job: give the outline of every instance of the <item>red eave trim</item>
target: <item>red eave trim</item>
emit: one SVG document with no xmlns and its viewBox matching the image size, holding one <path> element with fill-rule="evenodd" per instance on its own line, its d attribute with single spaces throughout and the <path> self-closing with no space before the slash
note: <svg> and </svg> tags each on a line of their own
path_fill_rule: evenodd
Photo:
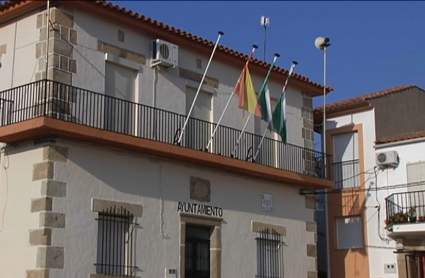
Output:
<svg viewBox="0 0 425 278">
<path fill-rule="evenodd" d="M 146 155 L 150 155 L 179 161 L 216 169 L 235 174 L 279 182 L 285 185 L 295 185 L 315 189 L 330 189 L 334 187 L 334 182 L 332 181 L 270 167 L 242 160 L 236 159 L 205 152 L 186 148 L 161 142 L 116 133 L 104 130 L 44 117 L 38 118 L 19 123 L 6 126 L 0 128 L 0 142 L 11 143 L 30 140 L 41 137 L 52 136 L 60 137 L 95 143 L 100 145 L 118 148 L 136 152 Z"/>
</svg>

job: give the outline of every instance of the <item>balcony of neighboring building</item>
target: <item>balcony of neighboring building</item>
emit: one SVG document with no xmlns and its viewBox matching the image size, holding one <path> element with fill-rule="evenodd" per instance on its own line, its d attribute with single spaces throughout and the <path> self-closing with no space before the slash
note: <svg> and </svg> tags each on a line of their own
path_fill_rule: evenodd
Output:
<svg viewBox="0 0 425 278">
<path fill-rule="evenodd" d="M 207 151 L 206 147 L 217 124 L 190 117 L 179 143 L 178 139 L 186 118 L 184 115 L 121 99 L 52 81 L 42 80 L 0 92 L 0 141 L 9 143 L 45 137 L 61 137 L 85 141 L 138 152 L 147 155 L 155 156 L 194 164 L 252 177 L 266 179 L 318 189 L 333 188 L 331 157 L 320 152 L 271 139 L 265 138 L 254 162 L 253 156 L 256 152 L 262 136 L 246 132 L 242 133 L 240 144 L 234 147 L 241 134 L 241 130 L 220 125 Z"/>
<path fill-rule="evenodd" d="M 338 162 L 333 162 L 332 167 L 333 179 L 335 183 L 335 189 L 343 189 L 356 188 L 360 186 L 360 166 L 359 159 L 353 159 L 355 160 L 350 160 Z"/>
<path fill-rule="evenodd" d="M 385 199 L 386 207 L 386 215 L 385 224 L 388 231 L 388 236 L 395 238 L 398 237 L 425 236 L 425 190 L 419 191 L 411 191 L 391 194 Z"/>
</svg>

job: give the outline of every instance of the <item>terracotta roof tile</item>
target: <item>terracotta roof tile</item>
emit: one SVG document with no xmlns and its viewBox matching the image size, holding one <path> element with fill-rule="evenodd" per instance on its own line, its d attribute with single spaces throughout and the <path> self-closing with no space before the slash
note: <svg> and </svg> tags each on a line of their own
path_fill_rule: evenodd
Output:
<svg viewBox="0 0 425 278">
<path fill-rule="evenodd" d="M 212 47 L 214 46 L 215 42 L 210 41 L 184 31 L 166 24 L 124 8 L 106 1 L 98 0 L 91 0 L 92 3 L 104 8 L 112 10 L 137 19 L 157 27 L 157 28 L 164 29 L 170 32 L 186 38 L 189 40 L 205 45 Z M 223 52 L 241 59 L 248 60 L 248 55 L 242 53 L 226 47 L 221 45 L 217 46 L 217 51 Z M 293 78 L 311 85 L 323 90 L 323 85 L 312 81 L 308 78 L 299 74 L 294 73 L 292 77 Z M 29 0 L 10 0 L 0 5 L 0 12 L 8 8 L 13 6 Z M 251 63 L 265 68 L 269 68 L 270 64 L 258 59 L 253 59 Z M 275 67 L 273 71 L 281 74 L 288 75 L 289 71 L 280 67 Z M 327 86 L 327 90 L 330 92 L 334 89 L 331 87 Z"/>
<path fill-rule="evenodd" d="M 425 132 L 420 132 L 422 133 L 418 133 L 402 136 L 396 137 L 388 139 L 376 141 L 375 143 L 378 144 L 382 144 L 396 142 L 408 140 L 414 139 L 421 138 L 425 137 Z"/>
<path fill-rule="evenodd" d="M 398 86 L 384 90 L 369 94 L 364 95 L 357 97 L 336 102 L 326 105 L 326 111 L 353 105 L 357 104 L 381 97 L 391 94 L 400 92 L 409 89 L 416 87 L 418 87 L 415 85 L 401 85 L 403 86 Z M 315 113 L 322 112 L 323 112 L 323 106 L 320 106 L 315 108 Z"/>
</svg>

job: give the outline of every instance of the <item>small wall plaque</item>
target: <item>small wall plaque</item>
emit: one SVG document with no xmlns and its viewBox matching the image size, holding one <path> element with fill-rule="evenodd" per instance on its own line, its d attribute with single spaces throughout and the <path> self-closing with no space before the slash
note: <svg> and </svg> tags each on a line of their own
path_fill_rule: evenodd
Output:
<svg viewBox="0 0 425 278">
<path fill-rule="evenodd" d="M 268 212 L 272 212 L 273 210 L 273 195 L 266 193 L 262 193 L 262 210 Z"/>
</svg>

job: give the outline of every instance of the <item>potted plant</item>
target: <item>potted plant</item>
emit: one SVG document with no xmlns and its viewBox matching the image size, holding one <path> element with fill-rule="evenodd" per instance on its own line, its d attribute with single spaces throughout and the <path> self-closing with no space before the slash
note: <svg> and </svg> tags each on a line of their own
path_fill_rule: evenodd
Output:
<svg viewBox="0 0 425 278">
<path fill-rule="evenodd" d="M 419 222 L 425 222 L 425 216 L 419 216 Z"/>
<path fill-rule="evenodd" d="M 416 213 L 416 209 L 415 207 L 411 207 L 408 212 L 407 214 L 409 219 L 409 222 L 412 223 L 416 223 L 416 219 L 417 217 Z"/>
<path fill-rule="evenodd" d="M 406 223 L 408 219 L 408 218 L 407 214 L 406 214 L 401 211 L 396 213 L 395 213 L 393 217 L 393 223 L 396 224 Z"/>
<path fill-rule="evenodd" d="M 395 222 L 395 218 L 396 217 L 392 216 L 390 217 L 386 219 L 385 218 L 384 224 L 386 225 L 385 229 L 386 229 L 390 232 L 394 231 L 393 230 L 393 227 L 392 226 Z"/>
</svg>

